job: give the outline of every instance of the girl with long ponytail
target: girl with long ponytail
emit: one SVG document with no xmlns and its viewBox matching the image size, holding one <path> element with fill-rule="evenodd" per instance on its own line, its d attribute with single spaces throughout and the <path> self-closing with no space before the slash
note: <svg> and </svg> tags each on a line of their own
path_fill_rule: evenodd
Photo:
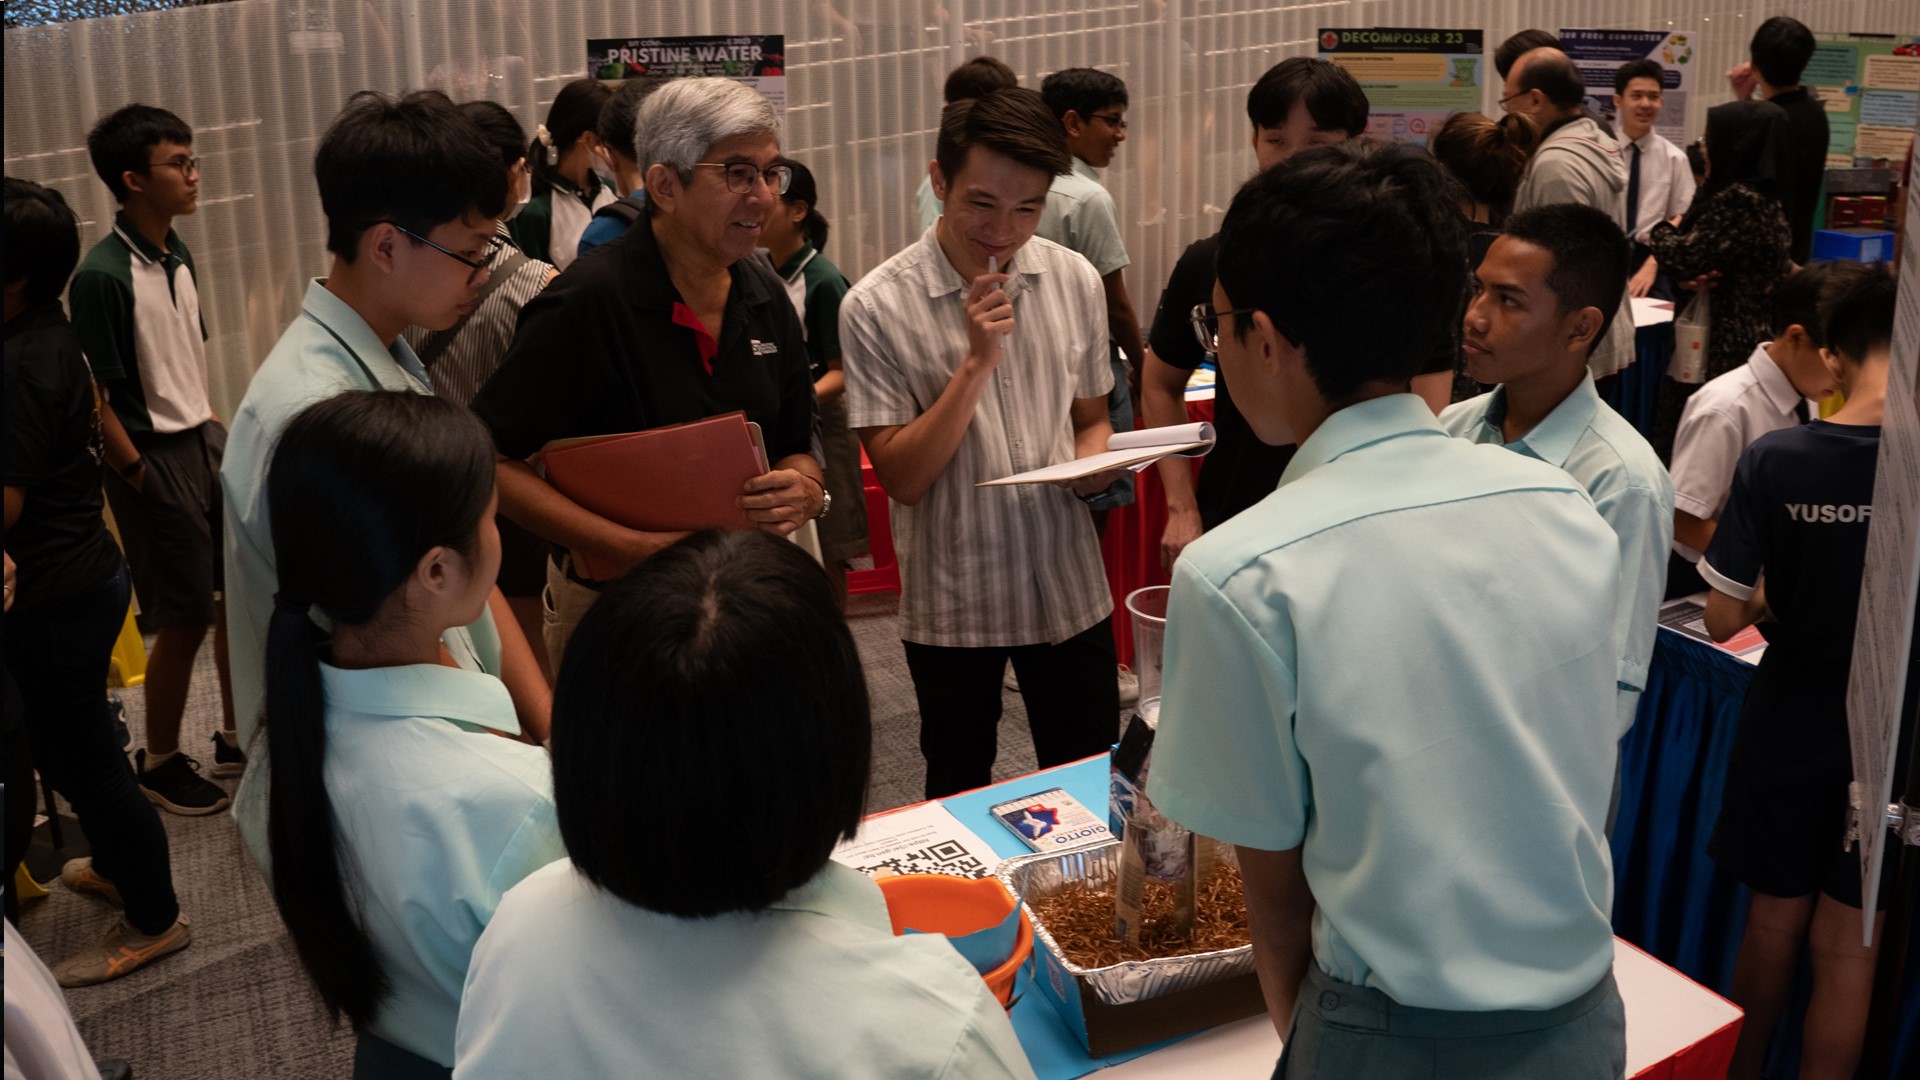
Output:
<svg viewBox="0 0 1920 1080">
<path fill-rule="evenodd" d="M 440 640 L 446 629 L 472 624 L 485 606 L 499 567 L 491 441 L 469 411 L 433 396 L 357 390 L 311 406 L 285 428 L 268 467 L 267 500 L 279 585 L 268 635 L 264 737 L 269 774 L 267 843 L 273 894 L 305 968 L 335 1021 L 344 1015 L 358 1033 L 355 1078 L 450 1077 L 457 1010 L 471 949 L 504 891 L 526 874 L 564 855 L 554 816 L 548 759 L 543 749 L 496 735 L 519 735 L 511 698 L 495 676 L 455 667 Z"/>
<path fill-rule="evenodd" d="M 612 165 L 601 157 L 597 126 L 602 109 L 614 92 L 594 79 L 579 79 L 561 88 L 526 152 L 533 193 L 527 205 L 508 225 L 515 242 L 529 258 L 545 261 L 564 271 L 578 254 L 579 240 L 594 212 L 620 197 L 612 184 Z"/>
</svg>

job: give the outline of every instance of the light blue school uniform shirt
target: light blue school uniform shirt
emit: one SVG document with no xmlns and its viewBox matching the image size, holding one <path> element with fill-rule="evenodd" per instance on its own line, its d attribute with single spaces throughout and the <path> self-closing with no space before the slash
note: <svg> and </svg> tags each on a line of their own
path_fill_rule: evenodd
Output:
<svg viewBox="0 0 1920 1080">
<path fill-rule="evenodd" d="M 373 1034 L 442 1065 L 452 1065 L 460 1000 L 473 948 L 508 890 L 537 869 L 566 857 L 552 802 L 550 760 L 544 749 L 498 737 L 495 733 L 520 734 L 514 707 L 506 687 L 492 675 L 434 665 L 348 670 L 321 664 L 328 741 L 324 777 L 334 815 L 342 865 L 358 891 L 358 915 L 392 988 L 369 1027 Z"/>
<path fill-rule="evenodd" d="M 1674 526 L 1674 487 L 1666 469 L 1645 437 L 1599 397 L 1591 374 L 1531 431 L 1509 444 L 1501 431 L 1506 409 L 1504 387 L 1446 408 L 1439 421 L 1451 434 L 1478 443 L 1501 445 L 1564 470 L 1584 487 L 1617 537 L 1622 572 L 1613 638 L 1618 650 L 1616 735 L 1623 736 L 1632 725 L 1641 693 L 1646 687 L 1664 593 Z"/>
<path fill-rule="evenodd" d="M 895 937 L 880 888 L 862 873 L 834 863 L 764 912 L 686 920 L 645 910 L 593 885 L 567 860 L 542 869 L 510 891 L 475 951 L 461 1011 L 455 1077 L 465 1080 L 530 1077 L 773 1077 L 848 1080 L 1033 1078 L 1033 1074 L 1004 1011 L 972 966 L 938 935 Z"/>
<path fill-rule="evenodd" d="M 431 393 L 430 378 L 403 336 L 388 347 L 350 306 L 314 279 L 303 300 L 302 312 L 286 329 L 252 379 L 229 428 L 228 443 L 221 470 L 224 510 L 225 595 L 228 620 L 232 702 L 241 746 L 252 754 L 265 700 L 265 649 L 278 583 L 265 488 L 272 448 L 287 424 L 306 407 L 348 391 L 379 389 Z M 442 639 L 463 669 L 500 673 L 499 636 L 489 611 L 469 627 L 450 630 Z M 264 836 L 266 770 L 257 763 L 245 775 L 235 796 L 233 814 L 245 832 L 252 825 Z"/>
<path fill-rule="evenodd" d="M 1618 578 L 1617 542 L 1587 495 L 1566 473 L 1521 456 L 1449 438 L 1419 398 L 1401 393 L 1340 410 L 1301 444 L 1274 494 L 1190 544 L 1176 565 L 1169 606 L 1163 699 L 1150 782 L 1155 805 L 1184 826 L 1230 843 L 1267 850 L 1301 848 L 1305 877 L 1317 904 L 1311 933 L 1316 964 L 1335 980 L 1377 988 L 1407 1006 L 1466 1011 L 1555 1008 L 1594 987 L 1610 971 L 1612 870 L 1603 830 L 1614 771 L 1612 614 Z"/>
</svg>

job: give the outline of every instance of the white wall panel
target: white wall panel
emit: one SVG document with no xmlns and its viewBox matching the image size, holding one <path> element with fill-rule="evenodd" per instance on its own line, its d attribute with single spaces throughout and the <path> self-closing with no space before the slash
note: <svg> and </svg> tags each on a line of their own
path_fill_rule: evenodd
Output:
<svg viewBox="0 0 1920 1080">
<path fill-rule="evenodd" d="M 1243 95 L 1260 73 L 1283 57 L 1312 53 L 1317 28 L 1379 25 L 1483 28 L 1490 46 L 1523 26 L 1694 27 L 1703 89 L 1689 102 L 1689 130 L 1698 132 L 1706 108 L 1728 97 L 1720 73 L 1743 57 L 1752 26 L 1773 13 L 1794 14 L 1818 31 L 1920 32 L 1920 7 L 1911 0 L 1826 0 L 1760 5 L 1721 0 L 1319 0 L 945 0 L 946 22 L 928 0 L 831 0 L 861 30 L 857 41 L 844 33 L 810 0 L 237 0 L 225 3 L 5 31 L 4 171 L 59 187 L 81 214 L 87 243 L 107 231 L 114 207 L 85 159 L 84 132 L 99 114 L 135 99 L 169 107 L 195 127 L 203 169 L 201 211 L 179 224 L 202 269 L 216 407 L 230 414 L 252 371 L 297 310 L 306 279 L 325 272 L 324 229 L 310 167 L 313 150 L 329 119 L 354 90 L 437 86 L 459 99 L 481 95 L 507 104 L 530 131 L 560 86 L 583 73 L 585 39 L 626 35 L 741 32 L 787 34 L 789 89 L 787 151 L 813 166 L 834 231 L 829 254 L 855 277 L 915 237 L 911 194 L 931 155 L 942 79 L 953 63 L 984 51 L 1002 57 L 1031 85 L 1058 68 L 1091 64 L 1119 73 L 1132 89 L 1131 136 L 1108 175 L 1134 262 L 1127 273 L 1137 309 L 1149 319 L 1167 273 L 1185 244 L 1210 232 L 1252 164 Z"/>
</svg>

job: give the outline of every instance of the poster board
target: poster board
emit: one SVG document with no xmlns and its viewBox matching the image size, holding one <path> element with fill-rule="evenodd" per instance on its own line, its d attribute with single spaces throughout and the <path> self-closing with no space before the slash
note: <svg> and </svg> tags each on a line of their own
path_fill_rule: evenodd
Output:
<svg viewBox="0 0 1920 1080">
<path fill-rule="evenodd" d="M 706 35 L 594 39 L 587 40 L 587 75 L 603 81 L 618 82 L 644 74 L 672 78 L 695 77 L 729 77 L 763 93 L 784 119 L 786 91 L 784 34 L 766 35 Z"/>
<path fill-rule="evenodd" d="M 1920 238 L 1909 228 L 1901 256 L 1893 344 L 1875 479 L 1872 523 L 1869 530 L 1847 702 L 1854 768 L 1852 799 L 1858 813 L 1865 926 L 1871 929 L 1888 835 L 1882 811 L 1892 797 L 1905 690 L 1916 608 L 1920 601 Z M 1920 221 L 1920 186 L 1907 187 L 1907 221 Z M 1910 130 L 1909 155 L 1915 153 Z"/>
<path fill-rule="evenodd" d="M 1916 121 L 1920 121 L 1920 36 L 1824 36 L 1802 74 L 1802 83 L 1818 94 L 1827 112 L 1829 125 L 1828 168 L 1844 168 L 1884 160 L 1897 168 L 1906 161 Z"/>
<path fill-rule="evenodd" d="M 1365 90 L 1371 108 L 1367 135 L 1381 141 L 1402 142 L 1425 146 L 1429 137 L 1455 112 L 1479 110 L 1482 106 L 1482 85 L 1486 68 L 1483 31 L 1476 29 L 1373 28 L 1361 29 L 1323 29 L 1319 31 L 1319 56 L 1348 70 Z"/>
<path fill-rule="evenodd" d="M 1587 91 L 1587 104 L 1618 131 L 1618 122 L 1614 107 L 1614 75 L 1621 65 L 1634 60 L 1650 59 L 1662 66 L 1663 106 L 1653 130 L 1677 146 L 1687 145 L 1686 122 L 1688 99 L 1694 90 L 1697 71 L 1694 34 L 1689 30 L 1560 29 L 1558 33 L 1562 48 L 1580 72 Z"/>
</svg>

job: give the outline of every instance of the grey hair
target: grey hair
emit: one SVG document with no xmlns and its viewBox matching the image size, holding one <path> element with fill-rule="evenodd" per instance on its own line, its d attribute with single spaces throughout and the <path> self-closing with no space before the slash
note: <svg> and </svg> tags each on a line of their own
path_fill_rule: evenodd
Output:
<svg viewBox="0 0 1920 1080">
<path fill-rule="evenodd" d="M 715 77 L 674 79 L 647 97 L 636 114 L 634 144 L 636 161 L 644 172 L 656 163 L 670 167 L 684 184 L 692 181 L 692 167 L 718 142 L 745 135 L 779 135 L 779 117 L 769 100 L 757 91 L 731 79 Z"/>
</svg>

